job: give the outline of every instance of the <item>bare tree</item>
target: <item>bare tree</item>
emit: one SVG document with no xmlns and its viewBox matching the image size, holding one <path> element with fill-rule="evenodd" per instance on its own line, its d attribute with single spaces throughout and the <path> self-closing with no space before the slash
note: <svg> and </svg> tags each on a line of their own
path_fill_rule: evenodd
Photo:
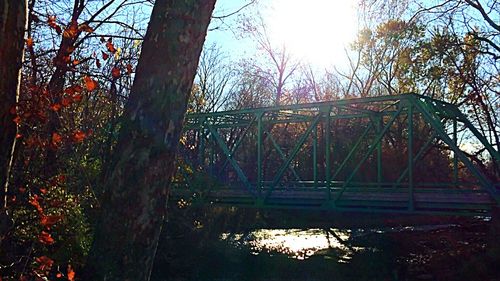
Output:
<svg viewBox="0 0 500 281">
<path fill-rule="evenodd" d="M 257 19 L 247 18 L 243 20 L 242 29 L 244 34 L 251 37 L 265 56 L 266 60 L 262 61 L 249 60 L 244 62 L 245 64 L 253 66 L 254 71 L 251 72 L 271 85 L 275 92 L 275 104 L 278 105 L 282 102 L 281 99 L 286 89 L 286 85 L 300 65 L 300 62 L 295 59 L 284 44 L 277 48 L 272 44 L 271 39 L 267 31 L 266 25 L 262 17 L 259 15 Z"/>
<path fill-rule="evenodd" d="M 224 107 L 227 101 L 227 94 L 231 91 L 234 86 L 232 82 L 235 74 L 235 71 L 231 65 L 227 62 L 228 58 L 222 53 L 221 48 L 214 44 L 213 45 L 204 47 L 201 55 L 194 86 L 193 88 L 188 110 L 192 112 L 212 112 L 217 111 Z"/>
</svg>

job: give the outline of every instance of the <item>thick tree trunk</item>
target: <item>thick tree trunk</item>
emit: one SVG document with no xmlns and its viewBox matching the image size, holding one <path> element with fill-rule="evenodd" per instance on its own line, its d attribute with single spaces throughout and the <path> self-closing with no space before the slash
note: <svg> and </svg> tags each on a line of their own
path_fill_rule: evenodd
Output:
<svg viewBox="0 0 500 281">
<path fill-rule="evenodd" d="M 20 72 L 23 55 L 24 41 L 24 34 L 27 22 L 27 5 L 26 0 L 2 0 L 0 3 L 0 129 L 0 209 L 6 206 L 6 200 L 8 184 L 8 178 L 17 129 L 16 125 L 13 121 L 15 114 L 14 110 L 17 102 L 20 82 Z"/>
<path fill-rule="evenodd" d="M 163 218 L 166 213 L 166 205 L 169 184 L 174 173 L 174 160 L 189 96 L 215 0 L 200 1 L 196 0 L 177 1 L 173 0 L 156 0 L 143 47 L 130 97 L 123 116 L 120 134 L 102 203 L 102 212 L 99 224 L 96 229 L 94 243 L 90 253 L 85 271 L 85 280 L 148 280 L 152 267 Z"/>
</svg>

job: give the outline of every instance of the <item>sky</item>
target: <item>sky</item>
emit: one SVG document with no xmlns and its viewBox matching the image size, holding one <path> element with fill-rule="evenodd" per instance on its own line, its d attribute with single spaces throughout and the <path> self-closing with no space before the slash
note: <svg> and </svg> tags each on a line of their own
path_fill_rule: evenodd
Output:
<svg viewBox="0 0 500 281">
<path fill-rule="evenodd" d="M 304 62 L 312 64 L 315 68 L 327 68 L 333 65 L 341 65 L 346 63 L 345 50 L 355 38 L 358 27 L 357 18 L 356 1 L 352 0 L 337 1 L 327 0 L 261 0 L 258 8 L 267 27 L 271 43 L 276 46 L 286 45 L 288 50 L 298 59 Z M 218 20 L 213 20 L 211 28 L 218 28 L 209 32 L 205 44 L 211 44 L 215 43 L 221 47 L 223 51 L 236 60 L 240 57 L 246 57 L 254 55 L 256 51 L 255 43 L 248 39 L 242 39 L 235 36 L 238 32 L 237 27 L 237 16 L 233 16 L 222 23 Z M 250 0 L 218 0 L 213 15 L 218 16 L 230 13 L 245 5 Z M 255 12 L 255 8 L 246 8 L 239 14 L 243 15 Z"/>
</svg>

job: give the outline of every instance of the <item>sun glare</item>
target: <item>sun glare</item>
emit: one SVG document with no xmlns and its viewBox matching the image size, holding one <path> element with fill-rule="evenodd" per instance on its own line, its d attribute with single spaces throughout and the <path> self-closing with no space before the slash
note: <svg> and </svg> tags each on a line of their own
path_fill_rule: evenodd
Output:
<svg viewBox="0 0 500 281">
<path fill-rule="evenodd" d="M 357 25 L 356 1 L 352 0 L 275 0 L 270 11 L 266 21 L 271 39 L 272 43 L 278 45 L 285 44 L 290 53 L 304 61 L 318 67 L 325 67 L 334 64 L 342 63 L 345 56 L 344 48 L 348 48 L 348 44 L 356 37 Z"/>
</svg>

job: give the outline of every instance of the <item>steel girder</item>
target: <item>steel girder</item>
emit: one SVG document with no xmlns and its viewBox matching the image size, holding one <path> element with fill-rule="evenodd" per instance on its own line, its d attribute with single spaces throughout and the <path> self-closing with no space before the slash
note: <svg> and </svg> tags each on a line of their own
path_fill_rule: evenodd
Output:
<svg viewBox="0 0 500 281">
<path fill-rule="evenodd" d="M 179 158 L 179 173 L 170 194 L 173 200 L 183 200 L 200 204 L 223 204 L 269 208 L 313 208 L 325 210 L 383 212 L 455 214 L 487 214 L 492 207 L 499 204 L 499 183 L 477 166 L 458 144 L 458 127 L 460 123 L 460 136 L 475 137 L 474 144 L 481 145 L 489 154 L 488 159 L 491 165 L 500 165 L 500 155 L 455 105 L 414 94 L 339 100 L 319 103 L 299 104 L 188 115 Z M 427 181 L 426 171 L 442 176 L 438 180 Z M 192 180 L 200 176 L 211 179 L 211 184 Z"/>
</svg>

